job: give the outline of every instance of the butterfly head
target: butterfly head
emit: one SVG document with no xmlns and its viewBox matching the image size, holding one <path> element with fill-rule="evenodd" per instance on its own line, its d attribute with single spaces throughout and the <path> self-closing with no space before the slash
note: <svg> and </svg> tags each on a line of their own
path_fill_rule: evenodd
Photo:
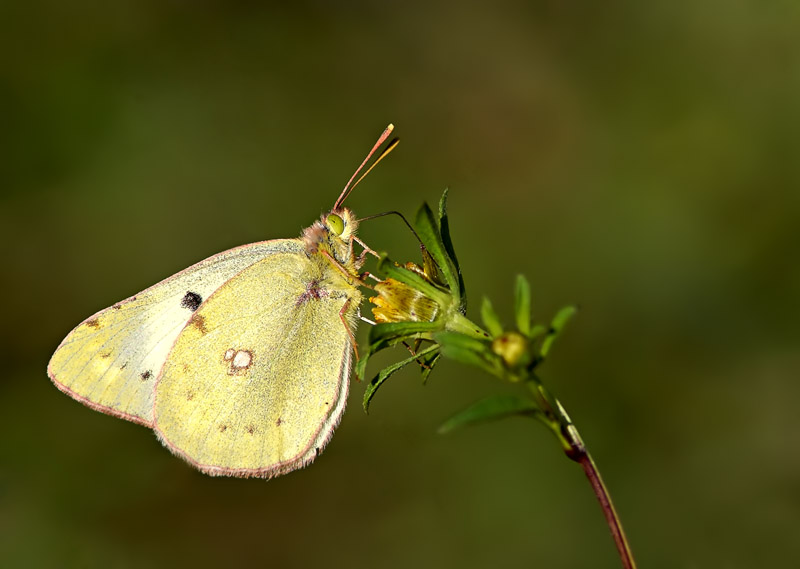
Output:
<svg viewBox="0 0 800 569">
<path fill-rule="evenodd" d="M 307 252 L 311 254 L 321 254 L 326 253 L 346 269 L 353 274 L 357 274 L 357 269 L 353 253 L 353 242 L 358 226 L 358 221 L 353 212 L 346 207 L 339 207 L 324 215 L 311 226 L 304 230 L 303 238 Z"/>
<path fill-rule="evenodd" d="M 352 211 L 347 208 L 342 207 L 332 211 L 327 214 L 322 216 L 321 221 L 328 231 L 334 236 L 345 242 L 350 243 L 358 227 L 358 221 Z"/>
</svg>

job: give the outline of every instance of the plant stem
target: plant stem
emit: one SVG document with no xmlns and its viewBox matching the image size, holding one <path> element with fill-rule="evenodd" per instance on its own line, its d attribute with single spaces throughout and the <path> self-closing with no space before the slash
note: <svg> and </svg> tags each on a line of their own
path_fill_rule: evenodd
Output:
<svg viewBox="0 0 800 569">
<path fill-rule="evenodd" d="M 576 442 L 566 454 L 569 458 L 581 465 L 603 510 L 605 517 L 618 551 L 624 569 L 636 569 L 636 564 L 620 520 L 614 506 L 607 488 L 604 483 L 594 461 L 580 438 L 576 429 L 570 424 L 572 433 L 578 437 L 570 437 L 570 442 Z"/>
<path fill-rule="evenodd" d="M 545 422 L 554 432 L 561 443 L 567 457 L 581 465 L 589 481 L 602 509 L 619 554 L 624 569 L 636 569 L 636 564 L 629 544 L 618 515 L 613 505 L 610 495 L 597 467 L 580 435 L 560 401 L 548 392 L 539 378 L 532 373 L 528 385 L 545 417 Z"/>
</svg>

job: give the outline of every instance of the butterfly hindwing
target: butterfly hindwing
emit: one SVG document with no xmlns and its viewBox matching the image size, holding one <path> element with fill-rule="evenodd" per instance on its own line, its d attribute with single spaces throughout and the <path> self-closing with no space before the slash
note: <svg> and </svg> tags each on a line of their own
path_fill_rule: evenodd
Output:
<svg viewBox="0 0 800 569">
<path fill-rule="evenodd" d="M 152 426 L 154 389 L 157 378 L 177 338 L 205 299 L 238 273 L 262 259 L 279 252 L 298 252 L 303 250 L 300 241 L 287 239 L 256 243 L 228 250 L 200 262 L 138 294 L 97 313 L 77 326 L 64 340 L 50 360 L 48 372 L 57 387 L 74 398 L 95 409 L 148 426 Z"/>
<path fill-rule="evenodd" d="M 293 470 L 313 460 L 330 437 L 344 409 L 352 354 L 351 335 L 339 314 L 346 305 L 345 316 L 352 321 L 361 297 L 357 289 L 338 278 L 327 278 L 319 263 L 305 255 L 274 254 L 245 269 L 220 287 L 194 313 L 192 322 L 180 333 L 159 378 L 156 389 L 154 428 L 166 446 L 208 474 L 269 477 Z"/>
</svg>

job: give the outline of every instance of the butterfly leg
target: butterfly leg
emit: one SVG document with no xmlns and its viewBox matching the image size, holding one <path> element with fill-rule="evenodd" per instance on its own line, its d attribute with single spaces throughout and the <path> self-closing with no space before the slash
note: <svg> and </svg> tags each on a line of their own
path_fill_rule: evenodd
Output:
<svg viewBox="0 0 800 569">
<path fill-rule="evenodd" d="M 364 271 L 366 272 L 359 274 L 359 284 L 367 288 L 374 290 L 374 286 L 373 286 L 367 282 L 368 278 L 373 280 L 377 283 L 383 282 L 383 280 L 374 275 L 368 271 Z"/>
<path fill-rule="evenodd" d="M 358 348 L 356 340 L 350 325 L 346 317 L 347 311 L 350 305 L 351 299 L 348 298 L 339 313 L 340 318 L 348 334 L 349 339 L 353 347 L 355 355 L 356 361 L 359 359 Z"/>
<path fill-rule="evenodd" d="M 353 240 L 359 243 L 363 248 L 363 250 L 359 256 L 357 260 L 357 266 L 363 265 L 365 258 L 367 254 L 371 254 L 377 258 L 380 258 L 380 255 L 369 247 L 361 240 L 357 236 L 353 236 Z"/>
<path fill-rule="evenodd" d="M 406 342 L 402 342 L 403 344 L 411 354 L 411 355 L 416 356 L 419 351 L 422 344 L 422 340 L 417 338 L 413 347 Z M 422 369 L 431 369 L 430 366 L 419 360 L 417 360 L 417 364 L 418 363 Z"/>
</svg>

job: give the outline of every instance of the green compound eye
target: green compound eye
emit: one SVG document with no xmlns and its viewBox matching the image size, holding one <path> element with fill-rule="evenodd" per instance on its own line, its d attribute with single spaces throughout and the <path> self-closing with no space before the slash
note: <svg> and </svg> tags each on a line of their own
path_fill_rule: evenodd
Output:
<svg viewBox="0 0 800 569">
<path fill-rule="evenodd" d="M 326 223 L 331 231 L 338 236 L 342 234 L 344 230 L 344 222 L 341 217 L 335 214 L 331 213 L 326 217 Z"/>
</svg>

